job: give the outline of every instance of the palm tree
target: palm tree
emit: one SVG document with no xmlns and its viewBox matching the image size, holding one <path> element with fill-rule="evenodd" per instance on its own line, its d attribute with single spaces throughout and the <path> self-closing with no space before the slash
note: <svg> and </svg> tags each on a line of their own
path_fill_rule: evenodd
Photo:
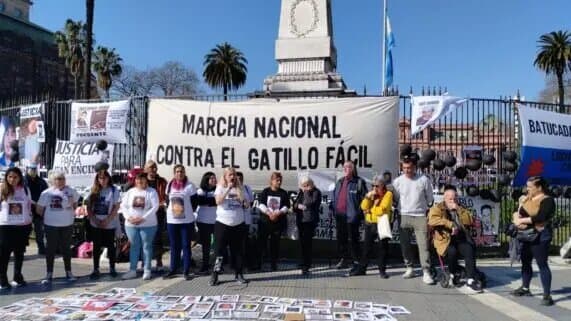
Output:
<svg viewBox="0 0 571 321">
<path fill-rule="evenodd" d="M 70 19 L 68 19 L 65 24 L 63 32 L 61 31 L 56 32 L 55 37 L 56 43 L 58 47 L 58 55 L 65 60 L 65 64 L 69 69 L 74 78 L 74 98 L 76 99 L 80 98 L 80 89 L 79 82 L 84 61 L 83 48 L 83 43 L 84 41 L 82 32 L 83 28 L 83 24 L 80 20 L 76 22 Z"/>
<path fill-rule="evenodd" d="M 205 67 L 203 74 L 206 83 L 214 89 L 221 88 L 223 89 L 224 99 L 226 102 L 229 89 L 237 90 L 238 89 L 245 84 L 247 76 L 247 61 L 242 52 L 226 42 L 217 45 L 205 56 L 205 60 L 203 64 Z"/>
<path fill-rule="evenodd" d="M 84 98 L 87 99 L 92 98 L 90 97 L 91 81 L 91 61 L 92 57 L 93 37 L 93 24 L 94 10 L 95 0 L 86 0 L 86 21 L 85 30 L 86 34 L 85 41 L 85 52 L 84 77 Z"/>
<path fill-rule="evenodd" d="M 559 110 L 562 114 L 564 111 L 564 91 L 563 76 L 566 71 L 571 70 L 571 35 L 568 31 L 557 31 L 542 35 L 538 41 L 538 45 L 539 51 L 534 61 L 534 65 L 545 72 L 547 75 L 551 74 L 555 74 L 557 78 L 559 101 Z"/>
<path fill-rule="evenodd" d="M 109 100 L 109 90 L 112 85 L 113 77 L 118 76 L 122 73 L 121 59 L 119 55 L 116 53 L 114 48 L 110 50 L 108 48 L 99 46 L 95 52 L 94 57 L 93 68 L 97 74 L 97 79 L 98 85 L 101 89 L 105 91 L 106 96 Z"/>
</svg>

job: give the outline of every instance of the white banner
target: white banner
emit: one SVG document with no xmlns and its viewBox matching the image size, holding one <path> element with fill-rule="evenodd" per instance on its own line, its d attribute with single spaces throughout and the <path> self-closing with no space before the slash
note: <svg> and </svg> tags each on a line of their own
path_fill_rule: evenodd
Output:
<svg viewBox="0 0 571 321">
<path fill-rule="evenodd" d="M 396 172 L 398 164 L 398 97 L 368 97 L 361 98 L 281 100 L 269 99 L 257 99 L 240 102 L 205 102 L 199 101 L 154 99 L 150 100 L 148 131 L 148 156 L 159 163 L 159 173 L 168 178 L 173 177 L 172 169 L 175 164 L 182 164 L 187 167 L 187 172 L 192 182 L 199 183 L 204 172 L 213 170 L 217 175 L 221 175 L 221 168 L 231 166 L 244 173 L 246 183 L 257 190 L 269 186 L 269 178 L 272 171 L 280 171 L 284 175 L 283 188 L 297 190 L 297 171 L 307 171 L 340 169 L 345 161 L 354 160 L 360 172 L 379 173 L 386 169 Z"/>
<path fill-rule="evenodd" d="M 125 128 L 130 106 L 129 100 L 101 103 L 72 103 L 71 130 L 70 141 L 75 142 L 93 142 L 101 139 L 106 141 L 111 144 L 114 143 L 127 143 Z"/>
<path fill-rule="evenodd" d="M 20 109 L 20 126 L 17 131 L 18 133 L 20 161 L 22 166 L 26 166 L 29 164 L 36 164 L 40 167 L 45 164 L 45 160 L 41 160 L 40 155 L 41 143 L 45 142 L 45 133 L 44 124 L 42 118 L 43 104 L 36 104 L 32 105 L 22 106 Z"/>
<path fill-rule="evenodd" d="M 450 96 L 416 96 L 418 97 L 411 96 L 412 109 L 411 116 L 411 135 L 414 135 L 435 122 L 435 121 L 453 111 L 467 101 L 466 99 Z"/>
<path fill-rule="evenodd" d="M 99 162 L 107 162 L 109 165 L 109 172 L 112 173 L 112 163 L 114 146 L 110 144 L 105 151 L 98 150 L 95 143 L 75 143 L 68 141 L 64 141 L 58 140 L 56 145 L 53 169 L 58 169 L 66 172 L 66 183 L 71 186 L 76 187 L 87 187 L 92 185 L 95 175 L 95 171 L 94 166 Z"/>
</svg>

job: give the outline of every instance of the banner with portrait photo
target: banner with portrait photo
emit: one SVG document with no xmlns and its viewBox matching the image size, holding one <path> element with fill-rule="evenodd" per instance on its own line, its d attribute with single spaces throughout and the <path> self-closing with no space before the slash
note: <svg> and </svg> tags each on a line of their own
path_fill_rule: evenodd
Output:
<svg viewBox="0 0 571 321">
<path fill-rule="evenodd" d="M 66 178 L 66 183 L 71 186 L 76 187 L 87 187 L 92 185 L 95 174 L 95 165 L 99 162 L 105 162 L 109 164 L 108 172 L 112 173 L 112 165 L 114 146 L 110 144 L 105 151 L 101 151 L 97 148 L 96 143 L 75 143 L 68 141 L 57 140 L 53 165 L 53 169 L 58 169 L 64 171 Z"/>
<path fill-rule="evenodd" d="M 92 142 L 100 140 L 104 140 L 111 144 L 115 143 L 119 144 L 123 143 L 127 143 L 126 132 L 126 125 L 130 104 L 129 100 L 100 103 L 79 103 L 73 102 L 71 110 L 71 127 L 70 141 L 75 143 L 82 142 Z"/>
<path fill-rule="evenodd" d="M 20 109 L 20 125 L 18 130 L 20 163 L 22 166 L 26 166 L 30 164 L 35 164 L 39 167 L 45 164 L 45 160 L 41 160 L 41 151 L 42 145 L 45 141 L 45 129 L 42 117 L 43 109 L 43 104 L 38 104 L 22 106 Z"/>
<path fill-rule="evenodd" d="M 444 95 L 442 96 L 411 96 L 412 111 L 411 114 L 411 135 L 415 135 L 438 120 L 439 119 L 452 112 L 465 103 L 468 99 Z"/>
<path fill-rule="evenodd" d="M 10 167 L 15 166 L 11 159 L 13 154 L 18 152 L 17 132 L 17 128 L 16 123 L 13 119 L 7 116 L 2 116 L 0 119 L 0 169 L 6 169 Z"/>
</svg>

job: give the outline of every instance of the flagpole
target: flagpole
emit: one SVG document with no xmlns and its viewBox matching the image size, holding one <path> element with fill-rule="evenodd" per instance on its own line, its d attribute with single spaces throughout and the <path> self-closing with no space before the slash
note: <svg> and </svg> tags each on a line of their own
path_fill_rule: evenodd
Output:
<svg viewBox="0 0 571 321">
<path fill-rule="evenodd" d="M 387 6 L 387 0 L 384 0 L 383 11 L 383 28 L 382 49 L 382 95 L 386 94 L 385 93 L 386 86 L 385 82 L 386 68 L 386 32 L 387 26 L 386 20 Z"/>
</svg>

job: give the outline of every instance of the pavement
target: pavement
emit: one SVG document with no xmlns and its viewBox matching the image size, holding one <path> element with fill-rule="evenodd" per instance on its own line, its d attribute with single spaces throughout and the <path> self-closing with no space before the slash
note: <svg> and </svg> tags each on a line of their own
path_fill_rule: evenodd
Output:
<svg viewBox="0 0 571 321">
<path fill-rule="evenodd" d="M 503 259 L 480 260 L 477 265 L 488 277 L 488 287 L 482 294 L 470 294 L 463 288 L 445 289 L 438 285 L 423 285 L 421 277 L 405 280 L 401 276 L 405 269 L 401 266 L 389 266 L 390 279 L 379 279 L 377 269 L 370 268 L 366 276 L 344 277 L 345 270 L 337 270 L 326 263 L 316 264 L 310 276 L 302 276 L 294 262 L 281 262 L 277 272 L 264 271 L 245 275 L 251 282 L 245 286 L 233 282 L 233 274 L 228 266 L 225 274 L 220 277 L 222 283 L 214 288 L 208 285 L 209 277 L 204 276 L 188 281 L 178 278 L 164 280 L 156 274 L 151 281 L 113 279 L 107 275 L 107 263 L 102 264 L 102 278 L 96 282 L 88 280 L 92 265 L 92 259 L 73 259 L 73 273 L 80 279 L 72 284 L 64 281 L 63 263 L 60 258 L 56 259 L 54 284 L 48 288 L 39 284 L 45 273 L 45 262 L 43 256 L 26 255 L 23 271 L 29 286 L 0 293 L 0 307 L 32 297 L 61 297 L 71 293 L 86 292 L 102 292 L 115 287 L 136 288 L 139 293 L 146 291 L 157 291 L 159 295 L 197 295 L 250 294 L 296 298 L 364 301 L 403 306 L 413 313 L 409 315 L 399 315 L 398 320 L 421 320 L 426 321 L 457 320 L 477 320 L 560 321 L 571 320 L 571 265 L 554 257 L 549 260 L 553 274 L 553 297 L 556 305 L 549 307 L 539 306 L 542 290 L 537 274 L 532 281 L 532 297 L 514 298 L 508 293 L 520 285 L 520 265 L 510 266 L 508 261 Z M 128 263 L 120 263 L 117 270 L 122 273 L 128 269 Z M 28 252 L 35 253 L 35 249 L 28 247 Z M 11 263 L 8 276 L 12 275 Z M 164 262 L 168 262 L 167 253 Z"/>
</svg>

